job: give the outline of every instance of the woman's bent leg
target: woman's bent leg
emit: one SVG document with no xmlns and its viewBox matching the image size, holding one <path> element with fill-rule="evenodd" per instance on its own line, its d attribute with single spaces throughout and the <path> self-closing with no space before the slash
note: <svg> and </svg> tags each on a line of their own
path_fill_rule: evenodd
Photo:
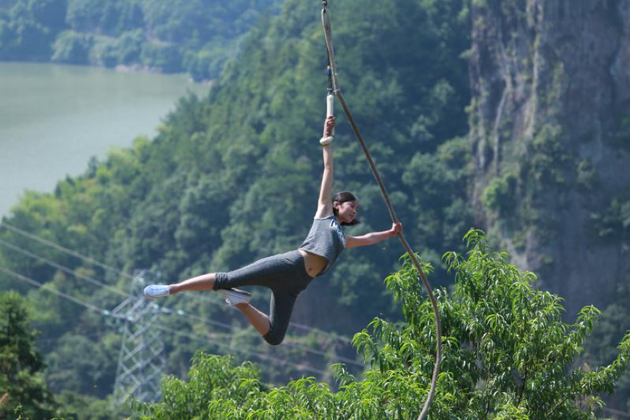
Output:
<svg viewBox="0 0 630 420">
<path fill-rule="evenodd" d="M 271 289 L 272 293 L 270 304 L 270 315 L 268 316 L 248 303 L 239 303 L 235 305 L 246 317 L 250 323 L 263 337 L 270 345 L 279 345 L 284 339 L 297 296 L 308 284 L 312 280 L 305 271 L 303 258 L 298 251 L 292 251 L 288 253 L 265 258 L 240 269 L 229 272 L 210 273 L 189 279 L 170 286 L 170 294 L 175 294 L 188 290 L 219 290 L 232 289 L 244 286 L 265 286 Z"/>
<path fill-rule="evenodd" d="M 270 301 L 270 314 L 269 318 L 270 324 L 268 332 L 262 336 L 269 345 L 279 345 L 283 341 L 287 331 L 297 295 L 283 291 L 273 290 Z"/>
<path fill-rule="evenodd" d="M 250 304 L 241 303 L 243 304 L 237 304 L 236 307 L 243 313 L 250 323 L 258 332 L 263 337 L 269 332 L 271 325 L 269 317 L 265 314 Z"/>
<path fill-rule="evenodd" d="M 306 288 L 312 279 L 305 270 L 303 257 L 297 250 L 288 253 L 260 260 L 250 266 L 228 273 L 216 273 L 215 290 L 227 287 L 235 287 L 254 285 L 263 285 L 271 289 L 270 309 L 269 318 L 263 313 L 250 305 L 237 305 L 250 322 L 269 344 L 278 345 L 283 341 L 288 328 L 294 305 L 299 293 Z"/>
</svg>

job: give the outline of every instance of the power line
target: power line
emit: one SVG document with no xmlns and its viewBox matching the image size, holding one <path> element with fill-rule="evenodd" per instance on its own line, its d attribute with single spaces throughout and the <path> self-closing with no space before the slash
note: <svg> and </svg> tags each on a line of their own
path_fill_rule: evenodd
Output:
<svg viewBox="0 0 630 420">
<path fill-rule="evenodd" d="M 124 297 L 128 297 L 137 298 L 120 290 L 90 277 L 79 274 L 71 269 L 19 247 L 0 239 L 0 245 L 4 246 L 29 257 L 43 262 L 77 278 L 85 280 L 95 285 L 109 289 Z M 164 314 L 185 316 L 213 326 L 223 327 L 233 332 L 234 328 L 232 325 L 197 316 L 186 312 L 182 310 L 173 310 L 153 303 L 154 308 L 161 310 Z M 308 353 L 324 357 L 331 357 L 325 352 L 305 347 L 297 343 L 292 343 L 288 341 L 284 343 L 286 346 L 301 349 Z M 354 360 L 341 356 L 337 356 L 335 360 L 362 367 L 363 364 Z"/>
<path fill-rule="evenodd" d="M 66 273 L 89 282 L 100 287 L 103 287 L 115 293 L 124 297 L 128 297 L 129 294 L 119 289 L 87 276 L 79 274 L 68 268 L 31 252 L 0 239 L 0 245 L 13 250 L 34 259 L 41 261 Z"/>
<path fill-rule="evenodd" d="M 107 264 L 101 262 L 55 243 L 40 236 L 31 233 L 2 221 L 0 224 L 0 228 L 3 227 L 10 231 L 38 242 L 80 259 L 94 265 L 128 278 L 133 280 L 133 276 Z M 347 343 L 351 343 L 351 339 L 335 334 L 328 333 L 317 328 L 302 324 L 296 323 L 291 323 L 290 326 L 303 330 L 310 331 L 336 339 Z M 209 301 L 211 300 L 204 297 L 205 296 L 187 294 L 186 296 L 198 298 Z"/>
<path fill-rule="evenodd" d="M 0 271 L 26 282 L 41 289 L 48 291 L 63 298 L 70 300 L 77 304 L 85 307 L 96 312 L 100 312 L 104 314 L 109 315 L 109 311 L 106 310 L 93 305 L 82 301 L 70 295 L 64 293 L 56 289 L 49 287 L 44 287 L 45 285 L 30 278 L 22 275 L 4 267 L 0 265 Z"/>
<path fill-rule="evenodd" d="M 294 363 L 277 359 L 266 355 L 257 353 L 253 351 L 247 351 L 246 348 L 231 348 L 230 346 L 215 340 L 206 335 L 205 339 L 201 338 L 196 334 L 192 334 L 159 325 L 154 325 L 153 327 L 172 334 L 183 335 L 204 343 L 219 347 L 227 348 L 232 351 L 236 351 L 244 354 L 248 356 L 252 356 L 275 364 L 286 365 L 294 367 L 299 370 L 315 372 L 320 374 L 327 375 L 327 372 Z M 18 279 L 26 282 L 42 290 L 47 291 L 93 311 L 109 317 L 129 319 L 125 317 L 115 315 L 110 311 L 85 302 L 51 287 L 45 287 L 45 285 L 31 278 L 22 275 L 11 270 L 0 266 L 0 271 L 10 275 Z"/>
<path fill-rule="evenodd" d="M 69 249 L 39 236 L 35 235 L 16 227 L 10 225 L 3 221 L 0 226 L 20 235 L 36 241 L 78 258 L 109 271 L 122 275 L 128 278 L 133 279 L 132 275 L 123 272 L 115 268 L 91 258 Z"/>
<path fill-rule="evenodd" d="M 104 287 L 124 297 L 131 297 L 131 295 L 111 286 L 90 277 L 79 274 L 67 267 L 58 264 L 52 261 L 23 249 L 24 248 L 17 247 L 1 239 L 0 240 L 0 244 L 17 252 L 19 252 L 31 258 L 39 260 L 60 270 L 75 277 L 88 281 L 93 284 L 102 287 Z M 155 304 L 164 314 L 175 314 L 189 317 L 211 325 L 230 329 L 234 328 L 231 325 L 203 318 L 186 312 L 182 310 L 174 310 L 164 307 L 160 307 Z"/>
<path fill-rule="evenodd" d="M 317 328 L 302 324 L 291 322 L 290 325 L 291 326 L 302 330 L 314 332 L 325 336 L 329 336 L 340 341 L 350 344 L 353 341 L 350 338 L 332 333 L 327 332 Z"/>
<path fill-rule="evenodd" d="M 31 258 L 39 260 L 77 278 L 85 280 L 97 286 L 107 288 L 124 297 L 131 297 L 131 295 L 125 292 L 90 277 L 79 274 L 67 267 L 54 262 L 24 249 L 11 244 L 1 239 L 0 240 L 0 245 L 4 246 L 22 254 L 26 255 Z M 163 313 L 177 315 L 186 316 L 211 325 L 229 329 L 234 329 L 231 325 L 217 321 L 211 320 L 188 313 L 180 309 L 174 310 L 158 305 L 154 303 L 155 307 L 158 307 Z"/>
</svg>

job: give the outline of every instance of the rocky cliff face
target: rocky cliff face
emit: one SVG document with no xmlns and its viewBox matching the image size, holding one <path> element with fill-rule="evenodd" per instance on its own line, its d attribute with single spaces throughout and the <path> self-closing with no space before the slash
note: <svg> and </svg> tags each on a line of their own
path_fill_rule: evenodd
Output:
<svg viewBox="0 0 630 420">
<path fill-rule="evenodd" d="M 473 98 L 470 115 L 476 174 L 473 192 L 477 221 L 502 248 L 510 251 L 518 267 L 538 272 L 543 287 L 565 297 L 569 314 L 588 304 L 594 304 L 601 308 L 611 301 L 619 283 L 630 279 L 630 1 L 618 0 L 474 0 L 471 12 L 473 23 L 473 40 L 470 69 Z"/>
</svg>

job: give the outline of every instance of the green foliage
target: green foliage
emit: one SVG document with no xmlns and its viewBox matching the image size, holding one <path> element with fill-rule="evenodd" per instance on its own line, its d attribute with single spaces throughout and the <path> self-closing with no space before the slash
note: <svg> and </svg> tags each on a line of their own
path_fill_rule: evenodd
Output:
<svg viewBox="0 0 630 420">
<path fill-rule="evenodd" d="M 169 43 L 145 42 L 142 46 L 142 50 L 140 54 L 140 58 L 141 62 L 148 66 L 156 67 L 166 72 L 174 72 L 180 69 L 181 64 L 181 60 L 180 52 L 177 46 Z"/>
<path fill-rule="evenodd" d="M 592 213 L 591 218 L 593 222 L 593 229 L 596 237 L 602 240 L 612 240 L 618 242 L 625 242 L 629 240 L 630 226 L 630 201 L 628 193 L 622 193 L 611 198 L 606 208 L 599 212 Z"/>
<path fill-rule="evenodd" d="M 112 393 L 116 372 L 117 357 L 120 349 L 120 337 L 111 335 L 105 336 L 99 343 L 83 335 L 67 333 L 60 339 L 55 352 L 47 360 L 51 373 L 46 377 L 51 390 L 56 393 L 66 390 L 84 394 L 86 389 L 90 389 L 90 394 L 103 398 Z"/>
<path fill-rule="evenodd" d="M 89 59 L 88 55 L 91 44 L 91 39 L 83 34 L 78 33 L 71 31 L 64 31 L 57 38 L 53 46 L 54 52 L 51 61 L 75 64 L 87 64 Z"/>
<path fill-rule="evenodd" d="M 119 61 L 119 57 L 120 53 L 119 50 L 124 38 L 122 37 L 118 39 L 105 36 L 91 36 L 91 47 L 88 53 L 89 59 L 88 57 L 89 62 L 95 65 L 109 67 L 113 67 L 117 65 Z"/>
<path fill-rule="evenodd" d="M 23 299 L 16 293 L 11 292 L 0 294 L 0 401 L 0 418 L 7 418 L 18 417 L 28 419 L 51 418 L 56 412 L 56 405 L 51 393 L 47 389 L 43 380 L 42 371 L 44 367 L 41 357 L 34 349 L 35 332 L 30 327 L 28 315 Z"/>
<path fill-rule="evenodd" d="M 234 42 L 230 42 L 227 40 L 222 39 L 207 44 L 205 48 L 199 51 L 186 51 L 183 60 L 183 66 L 194 80 L 200 80 L 207 79 L 209 75 L 218 75 L 225 64 L 233 56 L 233 52 L 237 47 Z"/>
<path fill-rule="evenodd" d="M 56 399 L 63 410 L 61 418 L 68 420 L 116 420 L 127 417 L 124 417 L 129 414 L 125 412 L 125 407 L 115 407 L 112 399 L 104 400 L 95 398 L 70 391 L 64 391 L 56 395 Z"/>
<path fill-rule="evenodd" d="M 501 177 L 496 177 L 492 179 L 482 194 L 481 201 L 487 209 L 504 214 L 512 210 L 515 206 L 517 177 L 513 173 L 509 173 Z"/>
<path fill-rule="evenodd" d="M 130 65 L 138 61 L 142 50 L 143 40 L 144 36 L 141 30 L 132 30 L 124 33 L 117 39 L 115 53 L 117 57 L 117 62 L 123 64 Z"/>
<path fill-rule="evenodd" d="M 507 262 L 508 256 L 488 249 L 482 232 L 471 230 L 466 236 L 468 250 L 466 257 L 449 251 L 444 258 L 458 280 L 453 292 L 437 291 L 443 323 L 443 360 L 436 395 L 428 415 L 442 419 L 483 418 L 500 419 L 591 419 L 601 403 L 598 394 L 612 392 L 616 380 L 628 369 L 630 361 L 630 333 L 619 344 L 620 352 L 609 365 L 592 370 L 574 365 L 601 312 L 593 307 L 584 307 L 574 324 L 563 323 L 560 297 L 533 289 L 534 274 L 521 272 Z M 424 296 L 414 267 L 406 258 L 403 269 L 386 278 L 387 286 L 402 305 L 405 322 L 393 323 L 376 317 L 368 328 L 354 337 L 354 344 L 371 364 L 361 381 L 346 373 L 344 366 L 334 366 L 338 388 L 336 392 L 311 378 L 303 378 L 275 388 L 263 385 L 256 367 L 246 363 L 235 367 L 232 359 L 198 353 L 194 358 L 187 382 L 171 377 L 164 382 L 162 402 L 155 404 L 134 403 L 135 416 L 142 419 L 199 418 L 269 419 L 276 418 L 311 418 L 326 419 L 349 418 L 416 418 L 428 390 L 432 369 L 435 338 L 431 304 Z"/>
<path fill-rule="evenodd" d="M 523 148 L 517 152 L 502 151 L 503 159 L 499 169 L 500 174 L 490 178 L 481 195 L 481 201 L 493 221 L 489 231 L 491 238 L 510 238 L 513 246 L 522 249 L 525 245 L 527 236 L 533 234 L 539 241 L 539 245 L 548 244 L 553 237 L 559 234 L 560 222 L 553 212 L 547 211 L 551 203 L 561 206 L 566 203 L 564 192 L 570 187 L 578 186 L 587 190 L 596 185 L 597 176 L 587 162 L 575 163 L 575 158 L 566 146 L 569 140 L 561 127 L 556 124 L 543 124 L 534 131 L 531 139 L 522 139 Z"/>
<path fill-rule="evenodd" d="M 203 273 L 237 268 L 262 257 L 299 247 L 312 222 L 322 170 L 320 139 L 326 87 L 325 53 L 319 20 L 319 6 L 298 0 L 287 1 L 278 17 L 267 16 L 241 41 L 239 53 L 228 65 L 207 98 L 182 97 L 175 111 L 164 119 L 154 140 L 138 139 L 130 149 L 113 151 L 102 161 L 92 160 L 83 175 L 60 180 L 53 194 L 27 193 L 7 217 L 6 222 L 129 273 L 136 268 L 159 268 L 166 283 Z M 441 282 L 450 281 L 438 260 L 445 249 L 461 249 L 460 238 L 473 222 L 466 202 L 470 155 L 465 137 L 467 117 L 463 108 L 469 101 L 467 66 L 460 54 L 469 47 L 469 24 L 464 0 L 336 2 L 331 6 L 342 88 L 382 173 L 410 242 L 436 266 Z M 111 355 L 116 346 L 111 329 L 100 318 L 41 289 L 28 295 L 37 309 L 34 319 L 43 336 L 41 347 L 51 368 L 47 376 L 57 393 L 64 389 L 101 397 L 111 389 Z M 304 322 L 332 333 L 347 335 L 364 326 L 378 313 L 396 320 L 401 316 L 380 281 L 394 268 L 401 249 L 395 240 L 347 252 L 332 272 L 299 297 Z M 85 274 L 126 291 L 129 280 L 1 228 L 1 239 L 68 267 L 68 273 L 1 246 L 2 265 L 99 307 L 114 308 L 121 297 L 76 278 L 71 273 Z M 352 190 L 360 197 L 362 225 L 350 230 L 351 234 L 390 228 L 389 214 L 345 119 L 340 115 L 335 144 L 336 189 Z M 146 39 L 144 30 L 107 23 L 99 34 L 90 34 L 89 58 L 110 65 L 122 62 L 132 65 L 143 53 Z M 191 355 L 199 348 L 214 350 L 211 345 L 166 334 L 170 374 L 186 373 Z M 173 301 L 173 306 L 209 319 L 240 325 L 237 317 L 219 305 L 202 305 L 183 299 Z M 150 16 L 143 12 L 142 19 L 159 24 L 165 40 L 152 39 L 158 46 L 174 45 L 186 28 L 157 13 Z M 165 326 L 199 335 L 208 332 L 207 324 L 165 319 Z M 260 374 L 265 380 L 284 381 L 295 374 L 294 369 L 263 366 Z M 268 290 L 256 291 L 255 304 L 267 311 Z M 237 348 L 241 342 L 237 333 L 221 334 L 221 339 Z M 0 275 L 1 290 L 17 283 L 11 277 Z M 215 4 L 235 12 L 242 2 Z M 304 363 L 321 364 L 319 356 L 303 356 Z M 309 346 L 329 345 L 320 339 L 307 341 Z M 253 332 L 246 339 L 261 343 Z M 144 8 L 164 2 L 143 2 Z M 88 331 L 93 344 L 82 338 Z M 290 346 L 277 351 L 290 354 Z M 321 306 L 322 295 L 329 304 Z"/>
<path fill-rule="evenodd" d="M 600 182 L 596 171 L 589 159 L 583 159 L 577 166 L 577 177 L 576 181 L 579 186 L 588 190 L 593 190 L 600 185 Z"/>
<path fill-rule="evenodd" d="M 0 10 L 0 60 L 18 60 L 41 61 L 50 57 L 52 40 L 59 28 L 55 17 L 59 11 L 58 7 L 63 7 L 62 1 L 48 0 L 31 1 L 21 0 L 11 5 L 10 9 Z"/>
<path fill-rule="evenodd" d="M 619 114 L 614 117 L 613 126 L 604 138 L 605 141 L 618 149 L 626 152 L 630 151 L 630 116 L 625 109 L 620 109 Z"/>
<path fill-rule="evenodd" d="M 616 358 L 615 346 L 619 335 L 630 331 L 630 312 L 627 303 L 630 298 L 630 278 L 626 278 L 619 286 L 617 295 L 615 301 L 607 307 L 603 313 L 601 321 L 597 326 L 586 346 L 586 353 L 584 358 L 589 365 L 598 365 L 611 363 Z M 630 372 L 625 372 L 617 382 L 615 388 L 614 399 L 620 402 L 630 409 Z"/>
<path fill-rule="evenodd" d="M 29 60 L 98 65 L 112 67 L 119 64 L 144 67 L 165 72 L 187 72 L 197 80 L 216 78 L 227 59 L 233 57 L 243 34 L 254 25 L 262 14 L 277 10 L 276 2 L 269 0 L 232 0 L 228 2 L 213 0 L 175 1 L 147 0 L 18 0 L 14 2 L 0 3 L 0 60 Z"/>
<path fill-rule="evenodd" d="M 98 0 L 68 0 L 66 22 L 69 27 L 75 31 L 84 32 L 100 28 L 106 3 Z"/>
<path fill-rule="evenodd" d="M 414 218 L 413 225 L 413 242 L 421 244 L 428 249 L 423 252 L 425 258 L 440 270 L 440 277 L 446 274 L 441 267 L 439 250 L 458 247 L 461 235 L 472 225 L 472 211 L 466 203 L 466 189 L 470 173 L 469 163 L 471 159 L 468 141 L 464 136 L 447 141 L 440 145 L 435 153 L 417 153 L 413 156 L 402 175 L 402 180 L 405 186 L 420 193 L 411 195 L 410 199 L 404 201 L 401 205 L 409 209 Z"/>
<path fill-rule="evenodd" d="M 532 177 L 531 184 L 532 182 L 534 192 L 539 192 L 543 189 L 552 186 L 561 186 L 566 182 L 565 165 L 571 161 L 563 146 L 564 137 L 560 127 L 552 125 L 545 125 L 537 132 L 529 149 L 530 161 L 526 166 Z"/>
<path fill-rule="evenodd" d="M 27 4 L 34 20 L 51 30 L 51 33 L 55 33 L 65 26 L 66 4 L 66 0 L 30 0 Z"/>
</svg>

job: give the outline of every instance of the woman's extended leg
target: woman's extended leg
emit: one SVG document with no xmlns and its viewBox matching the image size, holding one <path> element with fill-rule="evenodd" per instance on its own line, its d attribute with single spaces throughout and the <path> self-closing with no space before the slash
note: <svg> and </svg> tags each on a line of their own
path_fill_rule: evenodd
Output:
<svg viewBox="0 0 630 420">
<path fill-rule="evenodd" d="M 169 285 L 169 294 L 172 295 L 185 291 L 189 291 L 212 290 L 215 282 L 215 273 L 209 273 L 203 275 L 188 279 L 176 284 Z M 247 303 L 240 303 L 235 305 L 246 317 L 252 326 L 263 336 L 269 332 L 270 326 L 269 317 L 265 314 L 253 306 Z"/>
<path fill-rule="evenodd" d="M 185 291 L 190 291 L 213 290 L 215 283 L 215 273 L 209 273 L 203 275 L 188 279 L 178 283 L 167 285 L 153 284 L 145 287 L 144 294 L 147 298 L 152 299 L 172 295 Z"/>
<path fill-rule="evenodd" d="M 215 273 L 209 273 L 203 275 L 188 279 L 178 283 L 170 285 L 170 295 L 174 295 L 183 291 L 189 291 L 212 290 L 215 282 Z"/>
<path fill-rule="evenodd" d="M 240 269 L 227 273 L 222 272 L 205 274 L 170 285 L 150 285 L 145 288 L 145 295 L 152 299 L 187 291 L 215 290 L 224 293 L 231 304 L 241 311 L 252 325 L 263 337 L 269 344 L 276 345 L 281 343 L 287 330 L 296 296 L 308 285 L 312 279 L 305 270 L 303 257 L 297 250 L 291 252 L 263 259 Z M 243 286 L 265 286 L 272 290 L 269 316 L 249 304 L 249 293 L 236 289 Z M 229 293 L 245 294 L 245 300 L 237 295 L 235 300 Z"/>
</svg>

